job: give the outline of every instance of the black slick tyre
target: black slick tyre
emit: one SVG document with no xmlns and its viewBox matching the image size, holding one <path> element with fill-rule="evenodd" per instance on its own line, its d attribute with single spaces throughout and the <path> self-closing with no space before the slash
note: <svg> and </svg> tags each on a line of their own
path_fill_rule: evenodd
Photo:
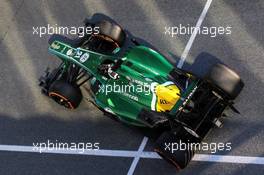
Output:
<svg viewBox="0 0 264 175">
<path fill-rule="evenodd" d="M 154 151 L 158 153 L 163 159 L 175 166 L 177 170 L 180 170 L 185 168 L 191 160 L 194 155 L 194 150 L 186 148 L 187 149 L 179 149 L 180 144 L 184 142 L 175 136 L 173 133 L 169 132 L 164 132 L 157 140 L 155 146 Z M 174 148 L 177 146 L 179 148 L 172 150 L 172 146 L 172 144 Z M 167 146 L 170 145 L 170 147 Z"/>
<path fill-rule="evenodd" d="M 229 98 L 233 100 L 234 99 L 237 97 L 243 88 L 244 86 L 244 84 L 239 75 L 235 72 L 226 66 L 222 64 L 215 64 L 207 74 L 205 78 L 206 78 L 206 80 L 215 86 L 220 90 L 222 94 L 224 93 Z"/>
<path fill-rule="evenodd" d="M 61 80 L 57 80 L 52 83 L 49 89 L 48 95 L 55 101 L 61 105 L 65 107 L 70 109 L 74 109 L 78 107 L 82 99 L 82 94 L 80 88 L 72 85 L 66 82 Z"/>
</svg>

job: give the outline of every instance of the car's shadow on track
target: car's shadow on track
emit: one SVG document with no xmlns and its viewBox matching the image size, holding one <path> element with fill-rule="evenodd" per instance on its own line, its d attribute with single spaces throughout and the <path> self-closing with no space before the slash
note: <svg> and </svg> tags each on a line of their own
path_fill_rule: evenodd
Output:
<svg viewBox="0 0 264 175">
<path fill-rule="evenodd" d="M 200 77 L 204 77 L 204 76 L 209 70 L 212 66 L 218 63 L 224 64 L 220 59 L 213 55 L 209 53 L 205 52 L 201 52 L 195 59 L 196 60 L 192 63 L 194 64 L 188 64 L 186 61 L 184 64 L 183 70 L 184 69 L 194 73 L 196 75 Z"/>
<path fill-rule="evenodd" d="M 49 141 L 54 143 L 58 142 L 67 143 L 86 143 L 90 142 L 93 143 L 98 142 L 100 145 L 100 149 L 106 149 L 110 150 L 114 149 L 131 150 L 135 149 L 141 140 L 141 134 L 130 129 L 116 122 L 111 121 L 104 116 L 95 117 L 91 114 L 87 113 L 80 118 L 76 118 L 72 112 L 70 119 L 64 119 L 60 117 L 53 114 L 47 114 L 43 115 L 37 114 L 18 119 L 8 115 L 0 114 L 0 144 L 5 145 L 24 145 L 33 146 L 33 143 L 46 143 Z M 125 128 L 126 132 L 119 132 L 124 131 Z M 128 140 L 124 138 L 131 138 Z"/>
</svg>

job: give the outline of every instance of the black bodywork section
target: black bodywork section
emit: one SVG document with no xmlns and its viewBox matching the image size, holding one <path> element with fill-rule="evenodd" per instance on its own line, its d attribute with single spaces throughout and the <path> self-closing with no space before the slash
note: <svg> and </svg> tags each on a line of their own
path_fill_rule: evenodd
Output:
<svg viewBox="0 0 264 175">
<path fill-rule="evenodd" d="M 208 82 L 203 80 L 199 80 L 199 83 L 196 85 L 197 87 L 192 95 L 180 100 L 187 101 L 187 102 L 182 104 L 179 108 L 175 115 L 172 116 L 170 113 L 166 112 L 161 113 L 144 109 L 139 115 L 139 119 L 143 122 L 149 127 L 154 128 L 162 126 L 167 126 L 170 131 L 174 128 L 178 128 L 178 126 L 185 126 L 193 130 L 199 137 L 202 140 L 213 127 L 216 126 L 221 127 L 221 123 L 219 119 L 223 116 L 223 112 L 226 108 L 226 107 L 230 105 L 228 101 L 217 94 L 214 90 L 212 86 Z"/>
</svg>

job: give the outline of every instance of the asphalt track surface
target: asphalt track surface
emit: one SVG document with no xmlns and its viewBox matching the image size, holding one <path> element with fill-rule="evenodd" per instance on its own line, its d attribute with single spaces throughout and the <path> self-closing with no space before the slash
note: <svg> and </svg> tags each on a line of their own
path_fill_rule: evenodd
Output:
<svg viewBox="0 0 264 175">
<path fill-rule="evenodd" d="M 0 174 L 127 174 L 136 158 L 132 156 L 101 156 L 81 154 L 38 153 L 25 151 L 24 146 L 30 146 L 37 142 L 44 142 L 48 140 L 64 142 L 99 142 L 102 150 L 110 150 L 138 151 L 144 137 L 148 132 L 116 122 L 105 116 L 91 104 L 84 100 L 79 108 L 74 111 L 68 111 L 56 104 L 40 93 L 37 80 L 47 66 L 54 67 L 58 62 L 55 58 L 50 56 L 47 51 L 48 34 L 40 38 L 33 34 L 32 26 L 45 26 L 49 24 L 65 26 L 78 26 L 82 24 L 83 19 L 96 13 L 100 13 L 112 18 L 136 36 L 149 42 L 171 59 L 178 64 L 191 35 L 179 35 L 172 37 L 164 34 L 164 26 L 171 26 L 186 25 L 195 26 L 206 4 L 207 0 L 149 1 L 121 1 L 81 0 L 76 1 L 66 0 L 0 0 L 0 83 L 0 149 Z M 130 173 L 140 174 L 263 174 L 264 170 L 263 160 L 264 154 L 264 102 L 263 98 L 264 80 L 264 51 L 263 30 L 264 2 L 260 0 L 245 1 L 241 0 L 213 0 L 202 22 L 202 26 L 232 26 L 232 34 L 213 37 L 206 35 L 196 35 L 184 61 L 183 68 L 202 75 L 212 63 L 221 62 L 227 64 L 240 74 L 246 85 L 243 91 L 237 100 L 236 107 L 240 110 L 241 115 L 232 114 L 232 117 L 225 118 L 223 128 L 213 130 L 204 141 L 209 142 L 232 142 L 232 150 L 224 152 L 218 151 L 214 155 L 232 156 L 230 162 L 192 161 L 186 169 L 177 173 L 174 168 L 163 160 L 156 158 L 143 158 L 139 157 L 134 170 Z M 240 158 L 236 156 L 249 156 L 263 161 L 259 164 L 249 163 L 234 163 Z M 152 151 L 154 140 L 151 136 L 147 135 L 149 138 L 143 151 Z M 24 148 L 16 147 L 16 151 L 8 151 L 12 145 Z M 7 151 L 3 151 L 3 146 L 7 146 Z M 211 154 L 206 151 L 199 154 Z"/>
</svg>

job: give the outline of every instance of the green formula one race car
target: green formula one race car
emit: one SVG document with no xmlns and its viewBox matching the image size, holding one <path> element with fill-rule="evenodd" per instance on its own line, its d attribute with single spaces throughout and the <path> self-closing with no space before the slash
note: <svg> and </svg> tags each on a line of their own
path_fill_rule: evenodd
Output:
<svg viewBox="0 0 264 175">
<path fill-rule="evenodd" d="M 49 52 L 60 59 L 61 63 L 58 67 L 51 71 L 46 71 L 45 75 L 40 78 L 41 91 L 61 105 L 71 109 L 77 108 L 82 100 L 84 91 L 88 91 L 94 104 L 105 113 L 115 117 L 121 121 L 135 126 L 146 127 L 153 129 L 158 128 L 162 128 L 162 132 L 156 142 L 155 150 L 159 155 L 179 169 L 185 168 L 194 155 L 195 151 L 193 147 L 183 150 L 176 150 L 166 149 L 167 143 L 192 143 L 199 144 L 211 129 L 215 126 L 221 127 L 222 123 L 219 119 L 224 116 L 224 111 L 228 108 L 238 113 L 233 104 L 234 99 L 238 96 L 244 85 L 239 76 L 229 68 L 222 64 L 217 64 L 202 78 L 184 70 L 179 69 L 169 62 L 166 58 L 156 51 L 139 43 L 136 39 L 127 39 L 127 32 L 122 29 L 118 24 L 105 20 L 94 22 L 86 22 L 85 26 L 93 27 L 99 29 L 97 33 L 87 34 L 75 40 L 70 39 L 60 35 L 53 35 L 49 41 Z M 122 52 L 125 42 L 129 42 L 133 45 Z M 85 88 L 80 88 L 85 85 L 88 85 L 89 89 Z"/>
</svg>

